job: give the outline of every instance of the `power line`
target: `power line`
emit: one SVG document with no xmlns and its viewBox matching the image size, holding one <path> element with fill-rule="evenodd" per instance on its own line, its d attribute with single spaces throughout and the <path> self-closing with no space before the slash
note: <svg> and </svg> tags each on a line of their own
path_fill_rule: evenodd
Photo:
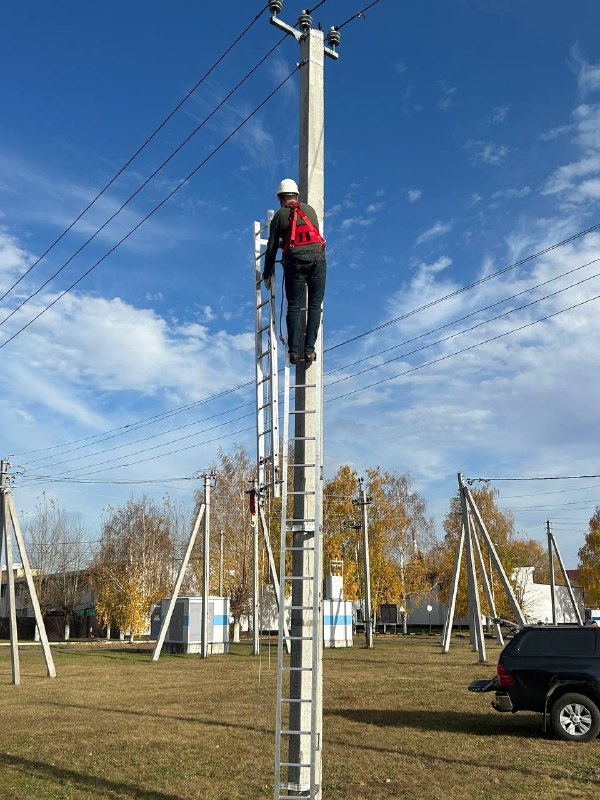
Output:
<svg viewBox="0 0 600 800">
<path fill-rule="evenodd" d="M 470 484 L 476 482 L 488 482 L 511 481 L 515 482 L 530 481 L 578 480 L 583 479 L 593 479 L 600 478 L 599 474 L 593 475 L 561 476 L 545 476 L 523 477 L 505 477 L 483 478 L 470 478 L 466 480 Z"/>
<path fill-rule="evenodd" d="M 285 85 L 303 64 L 299 64 L 275 87 L 251 113 L 247 115 L 244 119 L 218 146 L 213 149 L 205 159 L 201 162 L 184 178 L 180 181 L 176 187 L 139 222 L 106 253 L 75 281 L 29 321 L 1 344 L 0 349 L 2 349 L 50 309 L 86 277 L 134 233 L 203 167 L 258 111 L 262 109 L 273 96 Z"/>
<path fill-rule="evenodd" d="M 600 229 L 600 222 L 592 226 L 543 249 L 527 256 L 499 270 L 425 304 L 400 315 L 368 330 L 356 335 L 328 348 L 328 352 L 353 342 L 359 339 L 383 329 L 433 307 L 512 270 L 541 256 L 546 254 L 590 233 Z"/>
<path fill-rule="evenodd" d="M 503 333 L 479 343 L 466 348 L 464 348 L 452 354 L 449 354 L 443 357 L 412 368 L 398 375 L 383 379 L 375 384 L 370 384 L 370 386 L 377 385 L 388 380 L 405 375 L 409 373 L 438 362 L 450 357 L 467 351 L 486 343 L 502 337 L 514 332 L 550 318 L 580 305 L 583 305 L 591 300 L 587 300 L 566 309 L 562 309 L 541 319 L 536 320 L 518 328 Z M 169 441 L 133 452 L 126 455 L 98 463 L 99 464 L 90 464 L 85 467 L 86 470 L 91 467 L 109 464 L 119 460 L 122 457 L 127 458 L 147 452 L 159 449 L 162 447 L 166 447 L 177 442 L 192 438 L 208 431 L 220 427 L 216 425 L 209 428 L 204 429 Z M 363 374 L 369 370 L 381 367 L 406 356 L 419 351 L 436 345 L 447 340 L 463 334 L 470 331 L 474 328 L 492 321 L 494 320 L 487 320 L 463 331 L 459 331 L 456 333 L 435 342 L 432 342 L 422 347 L 398 357 L 390 359 L 382 364 L 376 365 L 365 370 L 362 370 L 357 373 L 350 375 L 333 382 L 330 386 L 353 377 Z M 57 462 L 45 466 L 52 468 L 60 466 L 64 464 L 80 460 L 83 458 L 92 458 L 103 454 L 104 453 L 123 448 L 141 441 L 146 441 L 148 437 L 146 439 L 136 440 L 134 442 L 130 442 L 100 451 L 97 453 L 75 457 L 75 458 Z M 563 287 L 563 289 L 558 290 L 550 295 L 546 296 L 516 309 L 510 310 L 499 316 L 504 316 L 527 306 L 532 305 L 535 303 L 560 293 L 572 287 Z M 227 410 L 213 415 L 200 422 L 216 418 L 251 405 L 254 403 L 250 402 L 236 407 L 236 408 Z M 157 436 L 162 436 L 175 430 L 179 430 L 190 426 L 191 425 L 198 424 L 198 422 L 189 423 L 168 431 L 164 431 L 149 438 L 154 438 Z M 236 422 L 251 416 L 253 412 L 241 415 L 224 423 L 226 425 Z M 334 400 L 347 396 L 361 390 L 355 390 L 355 391 L 333 398 Z M 72 469 L 67 471 L 67 473 L 74 471 Z M 328 400 L 327 402 L 331 402 L 332 400 Z M 227 433 L 224 438 L 229 435 Z M 583 280 L 578 283 L 584 282 Z M 591 299 L 597 299 L 596 297 Z M 369 388 L 368 386 L 363 388 Z M 79 447 L 74 449 L 80 449 Z M 46 460 L 45 458 L 40 460 Z M 498 317 L 492 318 L 497 319 Z"/>
<path fill-rule="evenodd" d="M 375 0 L 363 9 L 357 12 L 339 25 L 335 26 L 338 31 L 355 19 L 365 19 L 365 12 L 372 8 L 380 2 L 380 0 Z"/>
<path fill-rule="evenodd" d="M 445 329 L 479 314 L 551 283 L 576 272 L 600 261 L 600 259 L 595 259 L 577 267 L 559 274 L 553 277 L 491 304 L 485 307 L 477 309 L 459 318 L 450 321 L 442 325 L 399 343 L 359 359 L 352 360 L 352 365 L 358 364 L 376 357 L 423 338 L 437 332 Z M 351 365 L 344 365 L 328 372 L 328 375 L 344 370 Z M 584 280 L 583 282 L 595 277 L 598 277 L 598 273 Z M 579 284 L 573 284 L 569 287 L 564 287 L 563 291 Z M 496 317 L 486 321 L 487 322 L 493 321 L 500 317 Z M 548 295 L 540 300 L 546 299 L 553 295 Z M 520 309 L 512 309 L 519 310 L 527 306 L 521 306 Z M 466 330 L 472 330 L 472 328 Z"/>
<path fill-rule="evenodd" d="M 0 321 L 0 327 L 11 318 L 32 299 L 36 296 L 53 280 L 93 241 L 150 182 L 226 103 L 232 96 L 254 73 L 272 54 L 281 44 L 285 38 L 285 34 L 255 65 L 202 121 L 138 187 L 102 225 L 43 283 Z"/>
<path fill-rule="evenodd" d="M 526 257 L 484 278 L 462 287 L 455 291 L 393 319 L 329 347 L 324 350 L 325 353 L 329 352 L 371 334 L 379 331 L 395 323 L 418 313 L 479 285 L 483 282 L 498 276 L 546 253 L 600 228 L 600 222 L 550 246 Z M 104 441 L 122 434 L 148 425 L 191 409 L 208 401 L 242 389 L 252 385 L 253 381 L 248 381 L 211 397 L 182 406 L 152 417 L 118 428 L 109 430 L 104 433 L 41 449 L 21 452 L 15 455 L 27 455 L 48 450 L 61 449 L 66 446 L 88 441 L 94 438 L 108 436 L 97 441 Z M 442 326 L 422 335 L 427 335 L 441 329 L 446 326 Z M 538 288 L 548 282 L 544 282 L 529 289 Z M 494 306 L 492 305 L 473 313 L 478 313 Z M 519 295 L 518 294 L 501 301 L 505 302 Z M 455 322 L 461 321 L 472 315 L 467 315 Z M 561 277 L 570 273 L 570 271 L 556 277 Z M 339 371 L 338 368 L 327 374 Z M 587 264 L 595 263 L 595 259 Z"/>
<path fill-rule="evenodd" d="M 593 279 L 600 276 L 596 274 L 568 286 L 530 302 L 504 312 L 489 319 L 480 322 L 468 328 L 453 333 L 436 341 L 427 344 L 408 352 L 387 360 L 380 364 L 376 364 L 354 373 L 340 378 L 327 384 L 328 387 L 345 381 L 386 365 L 407 357 L 430 347 L 444 343 L 465 333 L 469 332 L 521 310 L 525 309 Z M 429 334 L 423 334 L 414 338 L 417 339 Z M 414 339 L 408 341 L 414 341 Z"/>
<path fill-rule="evenodd" d="M 568 311 L 582 306 L 590 302 L 600 299 L 600 294 L 586 300 L 555 312 L 546 316 L 530 322 L 518 327 L 464 348 L 417 366 L 411 368 L 395 375 L 389 376 L 380 380 L 337 396 L 326 401 L 328 403 L 356 394 L 361 391 L 378 386 L 382 384 L 432 365 L 442 362 L 457 355 L 470 351 L 488 343 L 498 340 L 514 333 L 519 332 L 541 322 L 545 321 Z M 584 477 L 600 477 L 600 476 L 581 476 Z"/>
<path fill-rule="evenodd" d="M 584 280 L 572 285 L 573 286 L 564 287 L 560 290 L 549 295 L 539 298 L 532 302 L 508 311 L 498 316 L 488 320 L 485 320 L 472 327 L 465 330 L 456 332 L 447 337 L 427 344 L 408 353 L 405 353 L 400 356 L 390 359 L 382 364 L 374 365 L 368 368 L 344 377 L 332 382 L 327 386 L 331 386 L 362 374 L 390 363 L 401 358 L 404 358 L 415 353 L 434 346 L 449 340 L 470 331 L 474 330 L 474 329 L 505 316 L 534 304 L 540 302 L 564 291 L 597 276 L 595 275 L 584 279 Z M 86 455 L 76 456 L 70 459 L 65 460 L 52 463 L 50 466 L 54 467 L 53 468 L 84 459 L 91 457 L 105 454 L 105 453 L 124 448 L 142 441 L 147 441 L 151 438 L 156 438 L 160 436 L 163 436 L 168 433 L 173 432 L 187 428 L 198 423 L 223 416 L 234 411 L 239 410 L 253 404 L 250 402 L 238 406 L 232 409 L 229 409 L 225 411 L 219 412 L 204 419 L 200 421 L 196 421 L 172 428 L 166 431 L 163 431 L 154 435 L 150 437 L 146 437 L 112 447 L 101 450 L 94 454 Z M 157 445 L 152 448 L 145 448 L 145 450 L 135 452 L 129 455 L 135 455 L 142 452 L 153 449 L 157 449 L 164 446 L 198 435 L 206 431 L 207 429 L 182 437 L 178 439 L 171 440 L 161 445 Z M 51 456 L 29 463 L 38 463 L 41 461 L 47 461 Z M 236 419 L 231 421 L 237 421 L 245 417 L 250 416 L 250 414 L 246 414 L 241 417 L 237 417 Z M 429 334 L 426 333 L 414 338 L 418 339 Z M 82 446 L 74 449 L 75 450 L 81 449 L 86 446 Z M 579 267 L 576 269 L 580 269 L 583 267 Z M 433 330 L 428 333 L 434 332 Z M 594 263 L 593 261 L 588 263 Z M 571 270 L 572 272 L 577 270 Z M 454 323 L 448 323 L 449 325 Z M 446 328 L 447 326 L 441 326 Z M 96 466 L 94 465 L 88 465 L 91 466 Z M 519 294 L 523 294 L 523 292 Z"/>
<path fill-rule="evenodd" d="M 70 224 L 8 289 L 4 293 L 0 298 L 0 302 L 5 299 L 10 292 L 40 263 L 76 224 L 131 164 L 200 86 L 254 25 L 267 7 L 263 5 L 259 12 L 207 71 L 164 119 L 157 128 L 153 131 L 119 170 L 74 220 Z"/>
</svg>

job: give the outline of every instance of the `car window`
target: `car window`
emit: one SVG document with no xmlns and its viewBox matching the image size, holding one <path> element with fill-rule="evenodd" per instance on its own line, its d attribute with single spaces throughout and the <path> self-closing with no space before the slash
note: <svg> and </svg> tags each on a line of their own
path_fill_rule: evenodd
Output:
<svg viewBox="0 0 600 800">
<path fill-rule="evenodd" d="M 523 656 L 544 654 L 551 655 L 557 654 L 564 656 L 589 656 L 595 654 L 596 644 L 595 630 L 583 628 L 574 628 L 572 629 L 537 629 L 526 632 L 521 638 L 517 647 L 518 653 Z"/>
</svg>

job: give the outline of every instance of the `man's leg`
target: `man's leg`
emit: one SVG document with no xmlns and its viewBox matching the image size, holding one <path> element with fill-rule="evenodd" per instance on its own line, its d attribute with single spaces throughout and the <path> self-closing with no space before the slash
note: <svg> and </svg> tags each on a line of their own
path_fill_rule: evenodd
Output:
<svg viewBox="0 0 600 800">
<path fill-rule="evenodd" d="M 300 340 L 300 316 L 304 298 L 305 286 L 305 271 L 297 268 L 295 264 L 292 262 L 284 266 L 285 287 L 287 306 L 286 320 L 287 324 L 287 345 L 289 353 L 298 353 Z"/>
<path fill-rule="evenodd" d="M 321 308 L 324 296 L 326 279 L 326 260 L 324 256 L 319 259 L 316 265 L 309 270 L 306 281 L 308 285 L 308 299 L 307 320 L 305 342 L 305 352 L 310 353 L 314 352 L 316 341 L 321 319 Z"/>
</svg>

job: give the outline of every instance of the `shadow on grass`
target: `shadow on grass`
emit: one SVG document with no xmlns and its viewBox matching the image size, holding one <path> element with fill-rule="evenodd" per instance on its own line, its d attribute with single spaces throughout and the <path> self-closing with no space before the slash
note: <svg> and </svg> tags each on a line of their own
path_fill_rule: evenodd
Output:
<svg viewBox="0 0 600 800">
<path fill-rule="evenodd" d="M 111 708 L 102 707 L 71 703 L 63 703 L 51 701 L 38 702 L 38 706 L 52 706 L 63 708 L 77 709 L 90 713 L 100 712 L 110 714 L 120 714 L 145 718 L 155 718 L 202 725 L 235 729 L 243 729 L 254 732 L 264 733 L 264 726 L 260 726 L 250 725 L 238 722 L 229 722 L 221 720 L 209 719 L 205 719 L 194 716 L 181 716 L 158 713 L 154 711 L 142 711 L 115 707 Z"/>
<path fill-rule="evenodd" d="M 324 716 L 337 716 L 355 722 L 383 727 L 408 728 L 416 728 L 427 731 L 442 731 L 456 733 L 466 733 L 473 736 L 516 736 L 522 738 L 537 738 L 541 735 L 541 715 L 526 715 L 518 718 L 511 715 L 498 714 L 494 716 L 489 714 L 453 711 L 398 709 L 392 710 L 356 709 L 324 709 Z"/>
<path fill-rule="evenodd" d="M 91 797 L 95 797 L 98 790 L 113 792 L 117 797 L 132 798 L 139 800 L 182 800 L 182 795 L 168 794 L 154 790 L 147 790 L 131 784 L 95 776 L 56 766 L 45 762 L 29 759 L 6 753 L 0 753 L 0 765 L 16 768 L 29 774 L 36 774 L 43 778 L 50 778 L 60 782 L 68 782 L 77 785 L 84 790 L 89 792 Z"/>
</svg>

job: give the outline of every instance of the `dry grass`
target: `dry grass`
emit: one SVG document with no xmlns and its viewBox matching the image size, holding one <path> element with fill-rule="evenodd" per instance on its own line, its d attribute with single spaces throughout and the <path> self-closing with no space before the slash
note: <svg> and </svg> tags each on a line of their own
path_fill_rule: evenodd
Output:
<svg viewBox="0 0 600 800">
<path fill-rule="evenodd" d="M 247 646 L 240 646 L 231 654 L 202 661 L 197 657 L 164 656 L 154 665 L 147 653 L 124 649 L 103 650 L 99 646 L 54 648 L 58 678 L 46 679 L 41 652 L 26 647 L 21 651 L 22 686 L 11 687 L 9 649 L 0 647 L 0 797 L 62 800 L 120 798 L 146 800 L 257 800 L 272 797 L 275 650 L 253 659 Z M 537 796 L 550 800 L 592 800 L 600 796 L 600 741 L 581 745 L 563 743 L 542 735 L 539 715 L 501 715 L 491 710 L 488 697 L 469 694 L 465 688 L 473 678 L 491 676 L 498 650 L 490 645 L 490 666 L 480 666 L 464 640 L 455 641 L 448 656 L 441 655 L 437 638 L 422 637 L 376 638 L 374 651 L 366 651 L 359 640 L 352 650 L 325 651 L 324 732 L 324 800 L 352 800 L 460 798 L 464 800 L 520 800 Z"/>
</svg>

